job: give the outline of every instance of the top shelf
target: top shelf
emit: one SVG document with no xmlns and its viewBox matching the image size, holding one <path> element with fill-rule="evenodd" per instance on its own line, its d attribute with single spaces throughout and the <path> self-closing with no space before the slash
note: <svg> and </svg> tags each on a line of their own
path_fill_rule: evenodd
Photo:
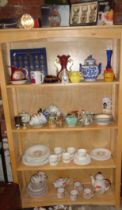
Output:
<svg viewBox="0 0 122 210">
<path fill-rule="evenodd" d="M 23 41 L 39 39 L 46 39 L 50 41 L 52 41 L 56 39 L 62 39 L 66 40 L 70 38 L 70 39 L 79 38 L 88 38 L 105 38 L 120 39 L 121 37 L 122 27 L 121 25 L 117 26 L 114 25 L 110 26 L 106 25 L 108 26 L 88 26 L 68 27 L 61 27 L 41 28 L 34 28 L 30 30 L 21 29 L 15 28 L 17 29 L 4 29 L 0 30 L 0 43 L 13 42 L 19 41 Z"/>
</svg>

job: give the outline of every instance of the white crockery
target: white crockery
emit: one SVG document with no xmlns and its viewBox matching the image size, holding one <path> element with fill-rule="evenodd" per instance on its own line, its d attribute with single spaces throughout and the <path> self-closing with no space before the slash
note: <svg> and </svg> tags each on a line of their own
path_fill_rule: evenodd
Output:
<svg viewBox="0 0 122 210">
<path fill-rule="evenodd" d="M 56 166 L 58 163 L 58 158 L 56 154 L 51 154 L 49 157 L 49 164 L 52 166 Z"/>
<path fill-rule="evenodd" d="M 64 152 L 62 155 L 62 159 L 63 163 L 70 163 L 71 161 L 70 153 L 68 152 Z"/>
</svg>

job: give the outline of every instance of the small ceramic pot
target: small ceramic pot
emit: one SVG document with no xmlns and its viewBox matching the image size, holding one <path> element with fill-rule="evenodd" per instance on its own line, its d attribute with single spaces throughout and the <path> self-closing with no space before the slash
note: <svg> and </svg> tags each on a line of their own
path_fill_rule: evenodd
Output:
<svg viewBox="0 0 122 210">
<path fill-rule="evenodd" d="M 65 120 L 69 128 L 70 127 L 75 127 L 78 121 L 78 118 L 75 116 L 69 115 L 65 117 Z"/>
</svg>

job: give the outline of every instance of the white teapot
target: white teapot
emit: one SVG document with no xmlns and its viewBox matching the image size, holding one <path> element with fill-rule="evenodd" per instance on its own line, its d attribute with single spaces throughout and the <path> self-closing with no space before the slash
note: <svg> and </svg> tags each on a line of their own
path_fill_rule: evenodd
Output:
<svg viewBox="0 0 122 210">
<path fill-rule="evenodd" d="M 93 186 L 96 192 L 104 193 L 105 191 L 109 190 L 109 189 L 111 185 L 111 183 L 109 179 L 105 179 L 104 175 L 100 172 L 99 172 L 94 176 L 95 177 L 91 176 L 92 187 Z"/>
</svg>

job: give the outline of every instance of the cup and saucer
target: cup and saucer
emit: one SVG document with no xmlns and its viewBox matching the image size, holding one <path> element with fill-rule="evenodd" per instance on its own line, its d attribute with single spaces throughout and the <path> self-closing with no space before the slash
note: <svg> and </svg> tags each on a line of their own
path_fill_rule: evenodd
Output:
<svg viewBox="0 0 122 210">
<path fill-rule="evenodd" d="M 75 154 L 74 159 L 74 163 L 78 165 L 86 165 L 90 163 L 91 163 L 91 158 L 89 154 L 87 154 L 87 150 L 82 148 L 80 148 L 80 150 L 79 148 Z"/>
</svg>

